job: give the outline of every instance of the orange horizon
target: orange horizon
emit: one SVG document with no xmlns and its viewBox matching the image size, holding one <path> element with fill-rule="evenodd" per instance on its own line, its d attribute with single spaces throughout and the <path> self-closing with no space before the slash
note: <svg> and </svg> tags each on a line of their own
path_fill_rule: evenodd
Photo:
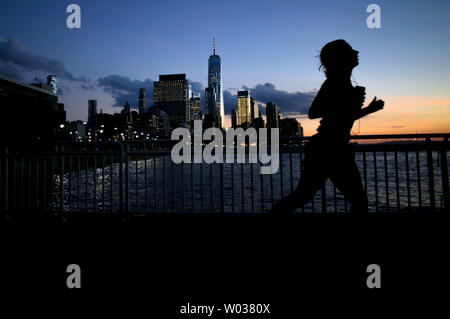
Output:
<svg viewBox="0 0 450 319">
<path fill-rule="evenodd" d="M 397 97 L 390 97 L 382 98 L 385 102 L 385 106 L 383 110 L 356 121 L 352 129 L 352 135 L 371 135 L 394 134 L 411 134 L 450 133 L 450 97 L 444 97 L 436 96 L 432 97 L 426 96 L 419 96 Z M 321 119 L 311 120 L 305 115 L 292 116 L 297 119 L 301 124 L 304 130 L 304 135 L 309 136 L 314 135 Z M 231 127 L 231 118 L 227 114 L 225 122 L 227 127 Z"/>
</svg>

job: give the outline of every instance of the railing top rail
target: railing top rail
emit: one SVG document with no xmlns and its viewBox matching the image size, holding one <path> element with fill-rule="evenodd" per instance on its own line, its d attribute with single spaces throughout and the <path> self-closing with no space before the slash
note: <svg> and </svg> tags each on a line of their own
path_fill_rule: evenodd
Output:
<svg viewBox="0 0 450 319">
<path fill-rule="evenodd" d="M 423 139 L 438 138 L 442 138 L 446 139 L 450 138 L 450 133 L 424 133 L 422 134 L 385 134 L 363 135 L 351 135 L 349 140 L 366 140 L 370 139 L 374 140 L 375 139 Z M 303 140 L 310 140 L 313 136 L 295 137 L 290 137 L 280 136 L 280 139 L 289 139 L 296 140 L 294 139 Z"/>
<path fill-rule="evenodd" d="M 419 134 L 385 134 L 363 135 L 351 135 L 350 140 L 366 139 L 414 139 L 421 138 L 419 139 L 438 138 L 450 138 L 450 133 L 421 133 Z M 156 140 L 129 140 L 122 142 L 126 144 L 141 143 L 160 143 L 169 142 L 167 143 L 173 142 L 178 140 L 164 139 L 160 139 Z M 310 140 L 312 136 L 280 136 L 280 139 L 303 140 Z M 226 139 L 226 136 L 223 137 Z"/>
<path fill-rule="evenodd" d="M 138 140 L 116 141 L 100 141 L 86 142 L 64 141 L 46 141 L 29 143 L 35 147 L 38 145 L 59 146 L 58 145 L 64 146 L 69 145 L 80 146 L 87 145 L 85 146 L 104 145 L 111 145 L 118 146 L 123 151 L 124 145 L 143 144 L 163 144 L 165 143 L 169 145 L 178 142 L 178 140 L 164 139 L 158 139 L 156 140 Z M 430 140 L 436 138 L 442 138 L 443 141 L 447 141 L 450 137 L 450 133 L 425 133 L 421 134 L 385 134 L 363 135 L 354 135 L 350 136 L 350 140 L 375 140 L 398 139 L 423 139 Z M 280 140 L 302 141 L 309 141 L 313 136 L 279 136 Z M 2 149 L 6 149 L 10 146 L 15 146 L 13 145 L 3 145 Z M 25 143 L 17 146 L 23 147 L 28 144 Z M 210 140 L 203 140 L 203 142 L 207 142 Z M 224 141 L 226 138 L 224 135 Z"/>
<path fill-rule="evenodd" d="M 397 139 L 418 138 L 448 138 L 450 137 L 450 133 L 425 133 L 423 134 L 392 134 L 370 135 L 353 135 L 352 134 L 351 139 Z"/>
</svg>

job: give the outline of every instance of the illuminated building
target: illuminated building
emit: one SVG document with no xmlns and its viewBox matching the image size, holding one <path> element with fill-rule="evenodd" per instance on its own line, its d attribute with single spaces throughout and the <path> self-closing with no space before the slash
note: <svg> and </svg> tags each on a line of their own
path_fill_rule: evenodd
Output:
<svg viewBox="0 0 450 319">
<path fill-rule="evenodd" d="M 51 89 L 54 94 L 57 94 L 57 86 L 58 80 L 56 76 L 54 75 L 51 75 L 47 76 L 47 84 Z"/>
<path fill-rule="evenodd" d="M 221 64 L 221 60 L 220 56 L 216 54 L 215 45 L 215 38 L 213 38 L 213 55 L 210 56 L 208 62 L 208 86 L 205 91 L 206 95 L 206 113 L 208 117 L 212 122 L 210 126 L 222 128 L 224 127 L 224 111 L 223 92 L 222 83 Z"/>
<path fill-rule="evenodd" d="M 247 89 L 243 91 L 238 91 L 237 97 L 238 101 L 238 125 L 240 126 L 245 125 L 249 125 L 251 122 L 251 112 L 250 108 L 251 104 L 250 97 L 250 93 Z"/>
<path fill-rule="evenodd" d="M 199 93 L 192 93 L 190 100 L 190 118 L 191 124 L 196 120 L 201 120 L 202 118 L 201 105 L 201 98 Z"/>
<path fill-rule="evenodd" d="M 168 116 L 171 122 L 173 127 L 189 125 L 190 120 L 189 93 L 189 85 L 186 79 L 186 74 L 172 74 L 168 75 L 159 75 L 159 81 L 154 81 L 154 89 L 153 93 L 154 99 L 154 105 L 165 112 Z"/>
</svg>

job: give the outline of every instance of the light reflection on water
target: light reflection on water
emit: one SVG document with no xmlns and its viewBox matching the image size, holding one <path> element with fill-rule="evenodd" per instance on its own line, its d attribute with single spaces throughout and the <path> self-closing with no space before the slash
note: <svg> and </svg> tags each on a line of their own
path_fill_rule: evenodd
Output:
<svg viewBox="0 0 450 319">
<path fill-rule="evenodd" d="M 130 161 L 128 165 L 128 210 L 135 212 L 221 212 L 221 182 L 220 164 L 173 164 L 169 155 L 161 157 L 155 157 Z M 366 168 L 364 169 L 362 153 L 356 153 L 355 158 L 360 171 L 363 183 L 367 183 L 367 191 L 369 202 L 369 211 L 387 211 L 387 201 L 393 211 L 408 207 L 408 201 L 412 207 L 430 206 L 429 181 L 426 152 L 419 151 L 419 167 L 415 152 L 408 152 L 409 180 L 409 189 L 407 181 L 406 156 L 404 152 L 398 153 L 398 176 L 396 176 L 394 152 L 387 152 L 386 163 L 382 152 L 378 152 L 374 161 L 373 153 L 366 153 Z M 298 153 L 281 153 L 282 169 L 272 175 L 260 175 L 260 164 L 223 164 L 223 206 L 225 212 L 254 212 L 258 213 L 266 211 L 283 195 L 287 195 L 296 185 L 300 176 L 301 161 Z M 94 201 L 96 211 L 118 211 L 120 207 L 119 176 L 119 163 L 115 163 L 104 168 L 83 170 L 64 175 L 64 209 L 78 211 L 94 211 Z M 326 186 L 327 212 L 344 212 L 349 208 L 339 191 L 334 192 L 334 185 L 328 180 Z M 433 152 L 433 165 L 436 206 L 441 208 L 442 187 L 441 168 L 437 166 L 439 153 Z M 304 205 L 303 212 L 322 211 L 321 190 L 315 195 L 314 202 Z M 54 203 L 59 206 L 59 176 L 54 176 L 56 188 Z M 387 180 L 385 172 L 385 162 L 387 166 Z M 375 170 L 378 176 L 375 183 Z"/>
</svg>

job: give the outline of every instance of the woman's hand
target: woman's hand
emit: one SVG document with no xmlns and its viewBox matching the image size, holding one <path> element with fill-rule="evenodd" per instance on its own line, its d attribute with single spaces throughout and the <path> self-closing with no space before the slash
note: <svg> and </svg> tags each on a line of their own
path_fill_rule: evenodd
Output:
<svg viewBox="0 0 450 319">
<path fill-rule="evenodd" d="M 383 109 L 384 107 L 384 101 L 382 100 L 377 100 L 376 95 L 373 100 L 371 102 L 367 107 L 368 111 L 370 111 L 370 113 L 373 113 Z"/>
<path fill-rule="evenodd" d="M 357 120 L 367 115 L 378 111 L 384 108 L 384 101 L 382 100 L 377 100 L 375 96 L 374 98 L 368 106 L 360 110 L 354 114 L 354 120 Z"/>
</svg>

